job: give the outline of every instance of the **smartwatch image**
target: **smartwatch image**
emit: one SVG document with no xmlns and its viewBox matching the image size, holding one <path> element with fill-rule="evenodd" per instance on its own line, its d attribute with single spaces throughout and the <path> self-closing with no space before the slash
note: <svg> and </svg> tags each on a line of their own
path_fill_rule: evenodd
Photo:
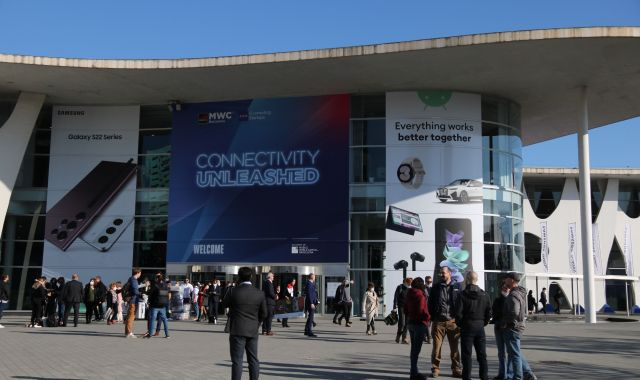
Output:
<svg viewBox="0 0 640 380">
<path fill-rule="evenodd" d="M 422 185 L 423 179 L 426 173 L 424 169 L 421 161 L 417 158 L 407 158 L 400 164 L 397 170 L 397 175 L 398 179 L 402 185 L 408 188 L 413 189 L 417 189 Z"/>
</svg>

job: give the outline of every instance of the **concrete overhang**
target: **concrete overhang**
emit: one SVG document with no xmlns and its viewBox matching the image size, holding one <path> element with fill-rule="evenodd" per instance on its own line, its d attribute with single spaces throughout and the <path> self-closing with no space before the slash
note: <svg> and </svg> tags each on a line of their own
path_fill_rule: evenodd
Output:
<svg viewBox="0 0 640 380">
<path fill-rule="evenodd" d="M 513 100 L 522 106 L 522 142 L 527 145 L 574 133 L 577 128 L 580 86 L 585 85 L 589 88 L 590 128 L 640 116 L 640 27 L 592 27 L 491 33 L 383 44 L 279 53 L 210 58 L 163 60 L 107 60 L 37 57 L 0 54 L 0 97 L 13 98 L 22 91 L 47 94 L 49 104 L 105 105 L 110 104 L 163 104 L 170 100 L 193 102 L 347 93 L 355 94 L 418 89 L 444 89 L 493 95 Z"/>
</svg>

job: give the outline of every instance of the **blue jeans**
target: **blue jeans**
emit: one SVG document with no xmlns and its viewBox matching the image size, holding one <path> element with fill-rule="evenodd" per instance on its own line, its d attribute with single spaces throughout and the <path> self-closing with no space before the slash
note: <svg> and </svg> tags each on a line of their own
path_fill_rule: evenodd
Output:
<svg viewBox="0 0 640 380">
<path fill-rule="evenodd" d="M 411 341 L 410 360 L 410 375 L 417 375 L 418 373 L 417 363 L 419 356 L 427 331 L 427 326 L 421 323 L 408 323 L 406 326 L 409 332 L 410 337 Z"/>
<path fill-rule="evenodd" d="M 503 330 L 503 337 L 506 348 L 508 359 L 507 363 L 510 368 L 513 372 L 512 380 L 522 380 L 523 376 L 523 364 L 520 349 L 520 335 L 519 333 L 509 329 Z"/>
<path fill-rule="evenodd" d="M 57 305 L 57 309 L 58 319 L 59 323 L 62 323 L 64 319 L 65 309 L 65 303 L 60 300 L 59 300 Z"/>
<path fill-rule="evenodd" d="M 149 317 L 148 331 L 149 335 L 153 335 L 152 326 L 153 328 L 157 316 L 159 319 L 164 325 L 165 336 L 169 336 L 168 325 L 166 314 L 166 310 L 165 306 L 160 308 L 151 308 L 150 312 Z"/>
</svg>

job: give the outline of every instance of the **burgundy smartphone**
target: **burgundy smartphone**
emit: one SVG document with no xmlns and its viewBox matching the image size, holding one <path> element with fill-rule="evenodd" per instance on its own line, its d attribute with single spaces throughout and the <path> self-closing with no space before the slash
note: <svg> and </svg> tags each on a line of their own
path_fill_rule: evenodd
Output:
<svg viewBox="0 0 640 380">
<path fill-rule="evenodd" d="M 100 212 L 123 187 L 131 177 L 135 175 L 137 166 L 132 159 L 125 163 L 121 162 L 102 161 L 90 172 L 84 178 L 47 212 L 45 228 L 45 238 L 50 242 L 64 251 L 70 246 L 73 242 L 91 223 Z"/>
</svg>

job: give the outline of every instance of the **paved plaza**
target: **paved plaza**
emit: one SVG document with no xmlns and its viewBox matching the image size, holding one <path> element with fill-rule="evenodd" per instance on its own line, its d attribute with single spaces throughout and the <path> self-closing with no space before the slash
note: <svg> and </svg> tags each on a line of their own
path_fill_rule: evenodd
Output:
<svg viewBox="0 0 640 380">
<path fill-rule="evenodd" d="M 76 328 L 24 328 L 27 315 L 6 314 L 2 321 L 6 328 L 0 330 L 0 378 L 5 379 L 227 379 L 231 376 L 227 334 L 223 333 L 223 326 L 187 321 L 170 322 L 171 339 L 124 339 L 122 324 L 108 327 L 105 323 L 81 324 Z M 318 318 L 317 338 L 309 339 L 303 335 L 303 319 L 291 320 L 289 329 L 276 328 L 274 337 L 260 337 L 259 352 L 262 379 L 408 379 L 409 363 L 409 346 L 394 343 L 395 328 L 376 321 L 379 335 L 366 337 L 364 322 L 356 320 L 351 328 L 332 324 L 330 319 Z M 551 317 L 546 321 L 533 321 L 528 324 L 523 343 L 524 354 L 540 379 L 640 379 L 640 322 L 603 322 L 593 326 L 569 319 Z M 497 375 L 497 359 L 492 326 L 487 327 L 490 377 Z M 421 372 L 429 372 L 431 345 L 424 345 L 419 365 Z M 450 379 L 448 348 L 445 343 L 441 379 Z M 145 321 L 136 321 L 134 332 L 141 335 L 144 331 Z M 249 378 L 246 368 L 244 378 Z M 477 366 L 473 372 L 477 377 Z"/>
</svg>

